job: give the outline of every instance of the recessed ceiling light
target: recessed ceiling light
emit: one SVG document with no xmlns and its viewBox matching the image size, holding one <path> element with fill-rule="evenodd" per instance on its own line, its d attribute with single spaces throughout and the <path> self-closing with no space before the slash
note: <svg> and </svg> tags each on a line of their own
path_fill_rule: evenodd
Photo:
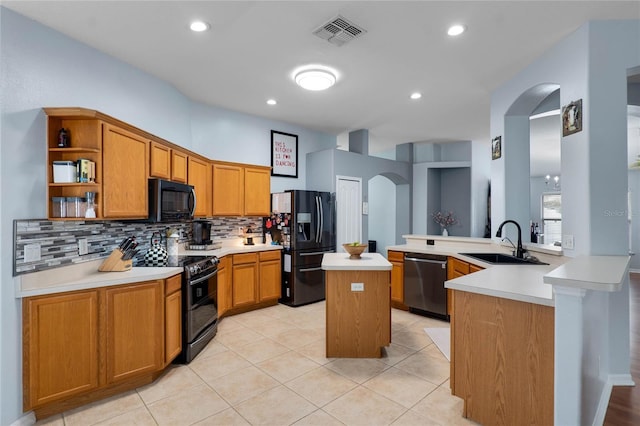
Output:
<svg viewBox="0 0 640 426">
<path fill-rule="evenodd" d="M 422 96 L 423 95 L 419 92 L 415 92 L 410 95 L 410 97 L 411 99 L 416 100 L 421 98 Z"/>
<path fill-rule="evenodd" d="M 203 21 L 193 21 L 190 25 L 190 29 L 195 32 L 201 32 L 206 31 L 210 28 L 209 24 Z"/>
<path fill-rule="evenodd" d="M 336 73 L 325 67 L 305 67 L 294 72 L 294 81 L 300 86 L 308 90 L 317 91 L 325 90 L 334 85 L 336 81 Z"/>
<path fill-rule="evenodd" d="M 277 103 L 278 102 L 274 99 L 269 99 L 265 102 L 269 105 L 276 105 Z"/>
<path fill-rule="evenodd" d="M 462 34 L 466 29 L 466 27 L 462 25 L 457 24 L 450 27 L 449 26 L 448 32 L 447 32 L 449 36 L 456 36 Z"/>
</svg>

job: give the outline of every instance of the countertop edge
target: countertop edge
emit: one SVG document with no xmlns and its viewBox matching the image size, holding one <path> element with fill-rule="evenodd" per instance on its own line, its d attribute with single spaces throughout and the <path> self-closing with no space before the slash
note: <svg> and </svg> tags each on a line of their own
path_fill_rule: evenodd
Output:
<svg viewBox="0 0 640 426">
<path fill-rule="evenodd" d="M 625 255 L 619 256 L 580 256 L 570 260 L 547 274 L 543 278 L 544 282 L 551 285 L 578 288 L 588 290 L 608 292 L 615 292 L 621 289 L 626 275 L 628 275 L 631 256 Z"/>
</svg>

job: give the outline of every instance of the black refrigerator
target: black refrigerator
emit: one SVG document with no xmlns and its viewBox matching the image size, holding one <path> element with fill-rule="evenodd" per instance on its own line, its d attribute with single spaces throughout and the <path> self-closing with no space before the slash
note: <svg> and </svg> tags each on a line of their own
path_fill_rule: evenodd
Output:
<svg viewBox="0 0 640 426">
<path fill-rule="evenodd" d="M 284 248 L 283 253 L 282 289 L 280 302 L 292 306 L 299 306 L 319 301 L 325 299 L 325 288 L 324 273 L 321 268 L 322 258 L 325 253 L 334 253 L 336 249 L 335 222 L 335 196 L 328 192 L 297 190 L 289 190 L 282 193 L 272 193 L 272 208 L 276 220 L 274 225 L 279 228 Z"/>
</svg>

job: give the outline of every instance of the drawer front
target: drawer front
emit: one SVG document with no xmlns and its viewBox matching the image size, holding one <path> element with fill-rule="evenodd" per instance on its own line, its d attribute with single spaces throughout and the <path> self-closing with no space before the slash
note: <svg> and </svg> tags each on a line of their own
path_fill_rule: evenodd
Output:
<svg viewBox="0 0 640 426">
<path fill-rule="evenodd" d="M 393 261 L 403 262 L 404 260 L 404 252 L 394 251 L 388 251 L 388 259 L 390 262 Z"/>
<path fill-rule="evenodd" d="M 280 250 L 271 250 L 267 251 L 263 251 L 259 253 L 259 257 L 260 261 L 277 260 L 281 259 L 280 258 Z"/>
<path fill-rule="evenodd" d="M 182 275 L 183 274 L 179 274 L 168 278 L 165 281 L 165 295 L 167 296 L 181 289 Z"/>
<path fill-rule="evenodd" d="M 238 254 L 234 254 L 233 257 L 233 264 L 235 265 L 240 264 L 251 263 L 255 263 L 258 261 L 258 257 L 257 253 L 253 252 L 253 253 Z"/>
</svg>

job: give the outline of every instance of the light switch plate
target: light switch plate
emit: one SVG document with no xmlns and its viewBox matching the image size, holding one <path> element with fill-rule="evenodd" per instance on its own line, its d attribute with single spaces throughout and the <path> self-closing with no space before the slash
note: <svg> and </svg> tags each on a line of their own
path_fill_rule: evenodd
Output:
<svg viewBox="0 0 640 426">
<path fill-rule="evenodd" d="M 357 292 L 356 291 L 360 292 L 364 291 L 364 283 L 351 283 L 351 291 Z"/>
<path fill-rule="evenodd" d="M 363 202 L 362 205 L 362 214 L 364 215 L 368 215 L 369 211 L 369 207 L 368 202 Z"/>
<path fill-rule="evenodd" d="M 562 236 L 562 247 L 566 249 L 574 249 L 574 236 L 570 234 L 566 234 Z"/>
<path fill-rule="evenodd" d="M 33 262 L 41 260 L 41 245 L 36 243 L 32 244 L 24 245 L 24 262 Z"/>
</svg>

